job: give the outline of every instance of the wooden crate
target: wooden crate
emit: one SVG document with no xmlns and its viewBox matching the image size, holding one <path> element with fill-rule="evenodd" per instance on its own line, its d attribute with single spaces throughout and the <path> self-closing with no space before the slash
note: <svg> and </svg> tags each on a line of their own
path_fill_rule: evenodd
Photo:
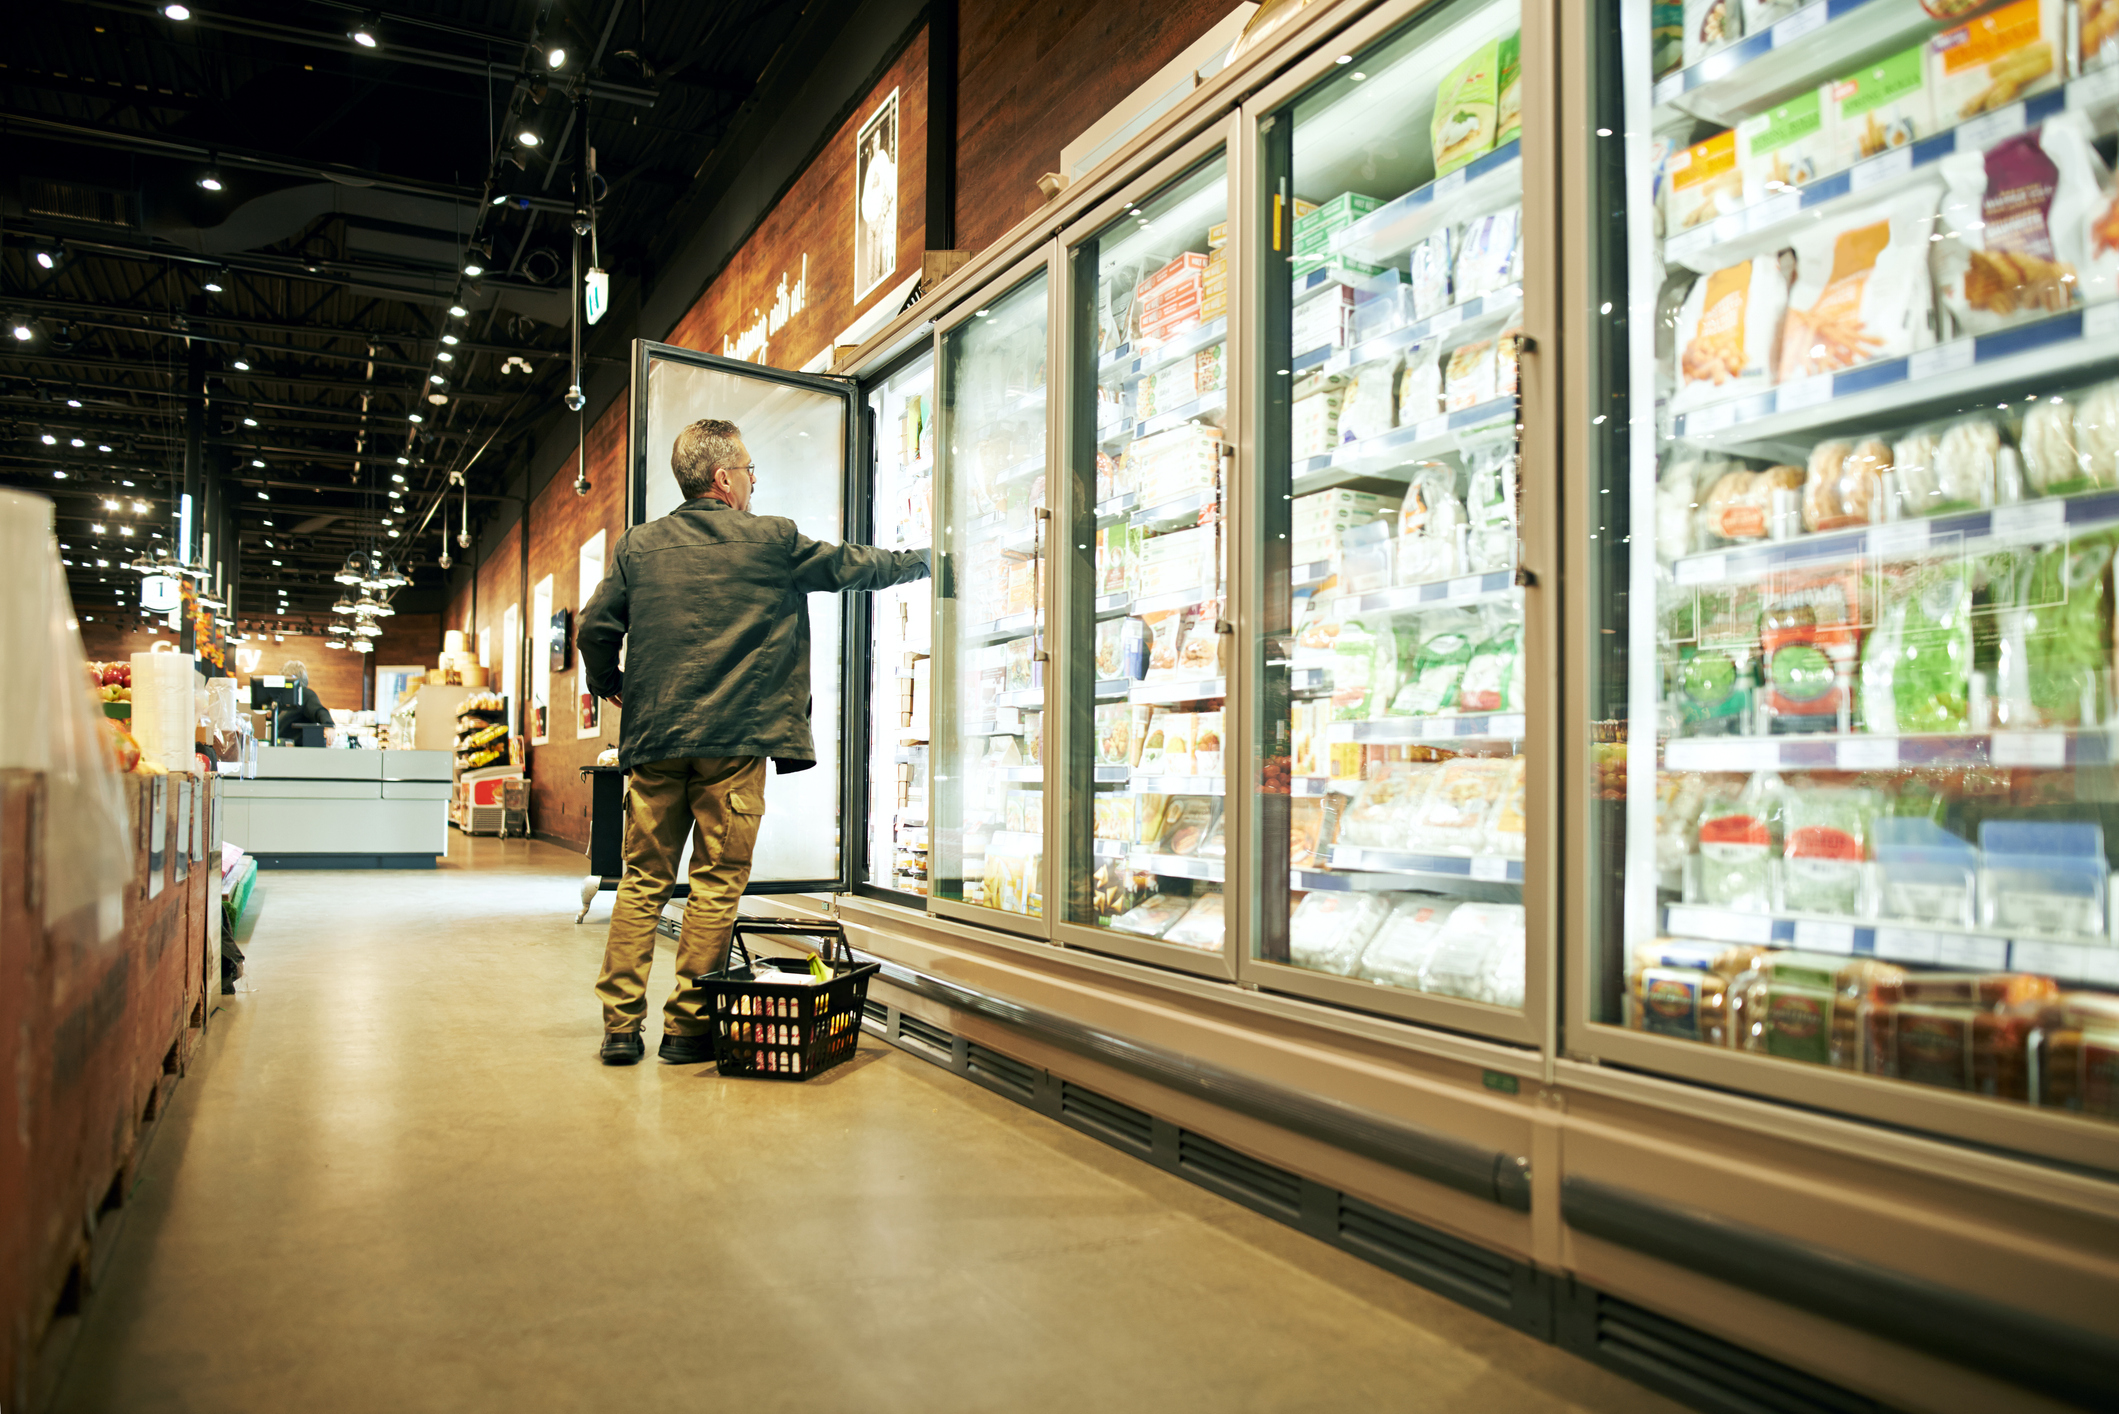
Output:
<svg viewBox="0 0 2119 1414">
<path fill-rule="evenodd" d="M 167 777 L 128 777 L 124 781 L 136 848 L 121 931 L 108 943 L 96 939 L 92 909 L 46 928 L 41 917 L 44 879 L 67 862 L 49 858 L 43 847 L 44 780 L 38 773 L 0 770 L 0 1035 L 8 1039 L 0 1049 L 0 1406 L 24 1409 L 42 1401 L 54 1322 L 72 1312 L 92 1289 L 114 1219 L 121 1214 L 144 1144 L 191 1055 L 207 1014 L 205 966 L 218 860 L 194 862 L 178 881 L 172 855 L 181 836 L 179 782 Z M 158 857 L 149 853 L 158 815 L 162 848 Z M 160 887 L 155 889 L 151 858 L 159 863 Z"/>
</svg>

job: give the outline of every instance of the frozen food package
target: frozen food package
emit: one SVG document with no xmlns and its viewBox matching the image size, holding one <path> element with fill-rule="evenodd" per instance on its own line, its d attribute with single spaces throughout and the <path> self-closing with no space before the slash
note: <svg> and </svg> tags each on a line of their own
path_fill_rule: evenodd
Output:
<svg viewBox="0 0 2119 1414">
<path fill-rule="evenodd" d="M 1095 726 L 1097 737 L 1096 765 L 1130 766 L 1132 761 L 1131 724 L 1131 704 L 1099 704 L 1095 709 Z"/>
<path fill-rule="evenodd" d="M 1353 975 L 1369 942 L 1392 912 L 1390 897 L 1369 891 L 1319 891 L 1308 892 L 1288 917 L 1290 961 L 1296 966 L 1343 975 Z"/>
<path fill-rule="evenodd" d="M 1010 640 L 1007 645 L 1006 691 L 1025 691 L 1038 685 L 1035 656 L 1037 639 L 1027 637 Z"/>
<path fill-rule="evenodd" d="M 1871 733 L 1962 732 L 1972 723 L 1975 606 L 1966 565 L 1960 560 L 1885 565 L 1877 574 L 1877 624 L 1864 643 L 1861 670 L 1861 725 Z M 2010 689 L 2021 685 L 2021 646 L 2014 652 L 2004 647 L 1996 677 L 2006 703 Z M 2022 720 L 2003 707 L 1998 716 L 2004 723 Z M 2002 575 L 2002 583 L 2013 583 L 2013 575 Z"/>
<path fill-rule="evenodd" d="M 1680 309 L 1678 327 L 1678 388 L 1670 404 L 1676 413 L 1770 386 L 1775 374 L 1775 343 L 1780 334 L 1787 303 L 1787 278 L 1776 255 L 1761 256 L 1705 274 L 1695 282 Z"/>
<path fill-rule="evenodd" d="M 2119 61 L 2119 0 L 2079 0 L 2079 70 L 2084 72 Z"/>
<path fill-rule="evenodd" d="M 1184 615 L 1181 609 L 1158 610 L 1138 617 L 1146 624 L 1149 641 L 1145 678 L 1152 681 L 1173 677 L 1176 672 L 1184 625 Z"/>
<path fill-rule="evenodd" d="M 1500 55 L 1498 43 L 1491 42 L 1481 46 L 1443 78 L 1436 91 L 1431 130 L 1434 171 L 1438 177 L 1462 167 L 1494 146 L 1497 120 Z"/>
<path fill-rule="evenodd" d="M 1746 204 L 1757 203 L 1797 190 L 1836 169 L 1836 151 L 1825 88 L 1805 88 L 1790 98 L 1737 124 L 1738 158 Z"/>
<path fill-rule="evenodd" d="M 1387 691 L 1388 685 L 1373 682 L 1375 636 L 1362 622 L 1349 620 L 1341 624 L 1333 643 L 1333 652 L 1331 712 L 1333 721 L 1365 720 L 1381 714 L 1380 693 Z M 1392 632 L 1386 625 L 1383 633 Z"/>
<path fill-rule="evenodd" d="M 1778 815 L 1780 793 L 1777 780 L 1761 772 L 1736 791 L 1721 787 L 1711 792 L 1702 807 L 1698 825 L 1701 902 L 1764 913 L 1772 909 L 1771 888 L 1773 831 Z"/>
<path fill-rule="evenodd" d="M 1377 521 L 1355 527 L 1343 533 L 1340 539 L 1339 572 L 1340 588 L 1345 593 L 1358 594 L 1385 587 L 1392 583 L 1395 540 L 1388 522 Z"/>
<path fill-rule="evenodd" d="M 1298 869 L 1321 867 L 1324 862 L 1321 852 L 1323 848 L 1324 800 L 1316 796 L 1295 797 L 1290 804 L 1290 867 Z"/>
<path fill-rule="evenodd" d="M 1410 842 L 1435 777 L 1441 768 L 1430 762 L 1385 761 L 1362 785 L 1359 792 L 1341 816 L 1336 842 L 1341 845 L 1390 850 L 1411 849 Z"/>
<path fill-rule="evenodd" d="M 1097 622 L 1095 642 L 1095 674 L 1100 681 L 1124 677 L 1123 633 L 1124 619 L 1112 618 Z"/>
<path fill-rule="evenodd" d="M 1418 989 L 1421 972 L 1431 957 L 1443 927 L 1458 902 L 1438 895 L 1413 893 L 1396 897 L 1395 903 L 1361 954 L 1356 974 L 1365 979 L 1407 989 Z"/>
<path fill-rule="evenodd" d="M 1667 564 L 1697 549 L 1697 523 L 1702 489 L 1722 474 L 1717 464 L 1679 455 L 1664 457 L 1659 473 L 1656 497 L 1656 542 L 1658 559 Z"/>
<path fill-rule="evenodd" d="M 1845 563 L 1828 568 L 1812 570 L 1787 569 L 1769 578 L 1761 588 L 1758 639 L 1765 689 L 1764 704 L 1774 716 L 1773 730 L 1838 730 L 1856 665 L 1864 616 L 1864 586 L 1859 566 Z"/>
<path fill-rule="evenodd" d="M 1465 225 L 1454 273 L 1453 288 L 1456 299 L 1462 301 L 1492 293 L 1512 283 L 1516 277 L 1520 232 L 1520 208 L 1509 209 L 1476 217 Z"/>
<path fill-rule="evenodd" d="M 1939 230 L 1932 256 L 1939 297 L 1956 335 L 1975 335 L 2069 309 L 2081 298 L 2078 286 L 2092 263 L 2089 245 L 2093 219 L 2110 204 L 2110 177 L 2079 118 L 2062 113 L 2033 130 L 2014 135 L 1981 152 L 1955 152 L 1937 164 L 1945 183 Z M 2104 298 L 2112 293 L 2109 268 L 2103 279 Z"/>
<path fill-rule="evenodd" d="M 2076 445 L 2075 408 L 2064 398 L 2057 395 L 2035 402 L 2025 416 L 2017 440 L 2027 489 L 2041 495 L 2065 495 L 2090 488 Z"/>
<path fill-rule="evenodd" d="M 1138 704 L 1128 703 L 1129 723 L 1128 745 L 1130 757 L 1129 764 L 1136 769 L 1142 767 L 1146 748 L 1153 728 L 1154 719 L 1159 715 L 1159 709 L 1151 704 Z M 1157 751 L 1158 761 L 1160 756 L 1160 746 L 1158 742 Z"/>
<path fill-rule="evenodd" d="M 1487 840 L 1489 820 L 1517 765 L 1514 759 L 1498 757 L 1459 757 L 1444 764 L 1432 785 L 1413 834 L 1412 849 L 1424 853 L 1465 856 L 1480 854 Z"/>
<path fill-rule="evenodd" d="M 1905 148 L 1936 131 L 1924 46 L 1918 44 L 1876 60 L 1827 86 L 1836 153 L 1835 167 L 1844 168 L 1882 153 Z"/>
<path fill-rule="evenodd" d="M 1220 600 L 1206 600 L 1184 611 L 1185 621 L 1177 660 L 1177 676 L 1187 678 L 1206 678 L 1220 675 L 1223 671 L 1222 652 L 1227 637 L 1216 631 L 1222 613 Z"/>
<path fill-rule="evenodd" d="M 1814 447 L 1807 467 L 1801 505 L 1803 526 L 1808 531 L 1825 531 L 1867 524 L 1879 517 L 1883 475 L 1892 470 L 1892 448 L 1877 438 L 1853 441 L 1827 440 Z"/>
<path fill-rule="evenodd" d="M 1744 35 L 1741 0 L 1683 0 L 1683 63 L 1688 67 Z"/>
<path fill-rule="evenodd" d="M 1878 805 L 1873 794 L 1863 789 L 1809 789 L 1788 791 L 1783 803 L 1784 856 L 1783 889 L 1789 906 L 1809 912 L 1852 916 L 1858 912 L 1871 826 Z"/>
<path fill-rule="evenodd" d="M 1809 0 L 1742 0 L 1743 34 L 1755 35 L 1803 7 Z"/>
<path fill-rule="evenodd" d="M 1191 774 L 1191 765 L 1193 714 L 1165 710 L 1157 713 L 1153 730 L 1159 734 L 1161 750 L 1157 765 L 1161 774 L 1182 776 Z"/>
<path fill-rule="evenodd" d="M 1522 624 L 1510 617 L 1497 625 L 1490 634 L 1475 647 L 1465 669 L 1458 689 L 1457 704 L 1460 711 L 1467 713 L 1492 713 L 1518 711 L 1524 702 L 1524 683 L 1521 649 Z"/>
<path fill-rule="evenodd" d="M 1117 930 L 1141 936 L 1159 938 L 1188 911 L 1194 900 L 1180 896 L 1158 893 L 1142 898 L 1133 909 L 1114 918 L 1111 926 Z"/>
<path fill-rule="evenodd" d="M 1445 383 L 1445 407 L 1453 412 L 1481 405 L 1499 398 L 1499 373 L 1495 340 L 1485 339 L 1463 345 L 1449 353 Z"/>
<path fill-rule="evenodd" d="M 1707 532 L 1726 541 L 1759 540 L 1767 535 L 1774 490 L 1800 491 L 1805 479 L 1804 469 L 1791 466 L 1778 466 L 1759 472 L 1740 470 L 1729 471 L 1712 482 L 1702 500 L 1702 523 Z"/>
<path fill-rule="evenodd" d="M 1389 702 L 1389 716 L 1431 716 L 1456 710 L 1460 685 L 1473 655 L 1481 625 L 1477 615 L 1459 609 L 1424 615 L 1419 622 L 1419 642 L 1409 673 L 1405 674 Z"/>
<path fill-rule="evenodd" d="M 1894 999 L 1906 973 L 1896 966 L 1872 960 L 1798 951 L 1765 952 L 1731 983 L 1731 1031 L 1737 1047 L 1845 1069 L 1859 1069 L 1863 1047 L 1861 1019 L 1866 1008 L 1878 1002 Z"/>
<path fill-rule="evenodd" d="M 1171 714 L 1156 710 L 1153 718 L 1140 733 L 1135 748 L 1134 768 L 1141 773 L 1152 776 L 1164 774 L 1168 768 L 1166 764 L 1166 720 Z"/>
<path fill-rule="evenodd" d="M 1521 1007 L 1525 966 L 1525 912 L 1521 905 L 1465 902 L 1454 909 L 1442 925 L 1420 980 L 1420 990 L 1502 1006 Z"/>
<path fill-rule="evenodd" d="M 1991 506 L 1994 501 L 1998 455 L 2002 446 L 2001 428 L 1988 416 L 1976 415 L 1945 426 L 1916 429 L 1895 443 L 1891 462 L 1899 480 L 1904 513 L 1911 517 Z"/>
<path fill-rule="evenodd" d="M 1516 31 L 1499 40 L 1497 106 L 1495 147 L 1503 146 L 1521 136 L 1521 74 L 1520 31 Z"/>
<path fill-rule="evenodd" d="M 1349 371 L 1349 382 L 1338 424 L 1342 442 L 1355 442 L 1389 431 L 1394 425 L 1395 387 L 1399 361 L 1394 357 L 1358 365 Z"/>
<path fill-rule="evenodd" d="M 1737 162 L 1736 133 L 1730 129 L 1672 154 L 1666 163 L 1665 228 L 1673 234 L 1743 209 L 1743 176 Z"/>
<path fill-rule="evenodd" d="M 2016 585 L 2000 615 L 2001 638 L 1995 680 L 1996 713 L 2001 725 L 2028 727 L 2067 727 L 2102 722 L 2108 699 L 2109 664 L 2113 639 L 2111 574 L 2115 541 L 2109 531 L 2083 535 L 2028 556 L 2017 573 Z"/>
<path fill-rule="evenodd" d="M 1329 454 L 1340 444 L 1340 420 L 1344 406 L 1345 394 L 1343 385 L 1335 381 L 1295 400 L 1292 411 L 1292 455 L 1298 460 Z"/>
<path fill-rule="evenodd" d="M 1489 819 L 1485 853 L 1509 859 L 1521 859 L 1525 856 L 1527 763 L 1524 757 L 1510 758 L 1511 769 Z"/>
<path fill-rule="evenodd" d="M 1953 126 L 1982 113 L 1994 111 L 2056 84 L 2061 79 L 2063 5 L 2060 0 L 2013 0 L 1932 37 L 1928 42 L 1937 127 Z"/>
<path fill-rule="evenodd" d="M 1165 831 L 1161 844 L 1162 853 L 1188 858 L 1196 855 L 1209 833 L 1218 813 L 1215 798 L 1204 796 L 1180 796 L 1174 798 L 1165 815 Z"/>
<path fill-rule="evenodd" d="M 1213 710 L 1195 714 L 1192 731 L 1193 751 L 1193 773 L 1202 776 L 1220 776 L 1224 771 L 1223 749 L 1223 711 Z"/>
<path fill-rule="evenodd" d="M 1441 357 L 1438 346 L 1431 343 L 1408 351 L 1398 382 L 1398 418 L 1400 425 L 1412 426 L 1440 414 L 1443 404 L 1443 383 Z"/>
<path fill-rule="evenodd" d="M 1651 37 L 1653 72 L 1659 78 L 1681 67 L 1684 62 L 1684 8 L 1682 0 L 1653 0 L 1651 7 Z"/>
<path fill-rule="evenodd" d="M 2076 405 L 2074 439 L 2081 473 L 2087 485 L 2100 488 L 2109 488 L 2119 484 L 2119 382 L 2107 382 L 2096 386 L 2080 398 Z"/>
<path fill-rule="evenodd" d="M 1802 229 L 1792 240 L 1797 266 L 1780 343 L 1778 380 L 1783 382 L 1906 354 L 1933 342 L 1929 318 L 1932 292 L 1928 274 L 1929 235 L 1939 193 L 1937 185 L 1924 182 L 1883 200 Z"/>
<path fill-rule="evenodd" d="M 1224 929 L 1223 894 L 1217 889 L 1202 894 L 1193 900 L 1184 914 L 1163 933 L 1163 941 L 1204 950 L 1217 950 L 1222 946 Z"/>
<path fill-rule="evenodd" d="M 1467 509 L 1454 493 L 1455 475 L 1445 466 L 1422 467 L 1408 487 L 1400 509 L 1394 582 L 1405 584 L 1430 583 L 1459 573 L 1459 528 L 1469 523 Z"/>
<path fill-rule="evenodd" d="M 1451 279 L 1455 249 L 1455 228 L 1445 225 L 1414 246 L 1409 257 L 1409 288 L 1415 319 L 1427 319 L 1454 304 Z"/>
</svg>

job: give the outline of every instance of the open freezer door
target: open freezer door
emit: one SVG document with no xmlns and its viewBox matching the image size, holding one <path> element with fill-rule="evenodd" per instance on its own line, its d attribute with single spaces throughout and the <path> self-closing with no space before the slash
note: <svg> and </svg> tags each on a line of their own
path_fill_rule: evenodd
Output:
<svg viewBox="0 0 2119 1414">
<path fill-rule="evenodd" d="M 736 423 L 758 469 L 752 512 L 787 517 L 810 538 L 837 543 L 845 538 L 857 412 L 856 389 L 851 382 L 778 370 L 645 340 L 635 340 L 629 441 L 628 523 L 638 525 L 672 512 L 683 500 L 668 459 L 677 434 L 694 421 L 713 417 Z M 810 595 L 812 722 L 818 765 L 804 772 L 768 774 L 765 813 L 747 893 L 848 891 L 850 851 L 846 842 L 843 744 L 847 738 L 845 665 L 850 595 Z M 689 873 L 690 841 L 677 877 L 681 888 Z"/>
</svg>

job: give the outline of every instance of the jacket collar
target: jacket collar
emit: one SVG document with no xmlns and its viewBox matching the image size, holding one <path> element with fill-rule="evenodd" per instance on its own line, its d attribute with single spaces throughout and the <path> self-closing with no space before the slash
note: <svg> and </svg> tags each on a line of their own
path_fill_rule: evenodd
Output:
<svg viewBox="0 0 2119 1414">
<path fill-rule="evenodd" d="M 684 499 L 673 513 L 696 512 L 729 512 L 735 509 L 717 498 L 706 496 Z"/>
</svg>

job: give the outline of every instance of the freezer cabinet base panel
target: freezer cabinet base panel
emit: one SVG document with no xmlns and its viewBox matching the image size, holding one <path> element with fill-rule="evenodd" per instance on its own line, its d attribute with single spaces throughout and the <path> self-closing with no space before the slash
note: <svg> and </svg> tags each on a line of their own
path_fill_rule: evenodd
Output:
<svg viewBox="0 0 2119 1414">
<path fill-rule="evenodd" d="M 270 854 L 252 854 L 259 869 L 359 870 L 436 869 L 438 857 L 432 854 L 406 853 L 367 854 L 359 853 L 340 854 L 304 853 Z"/>
</svg>

